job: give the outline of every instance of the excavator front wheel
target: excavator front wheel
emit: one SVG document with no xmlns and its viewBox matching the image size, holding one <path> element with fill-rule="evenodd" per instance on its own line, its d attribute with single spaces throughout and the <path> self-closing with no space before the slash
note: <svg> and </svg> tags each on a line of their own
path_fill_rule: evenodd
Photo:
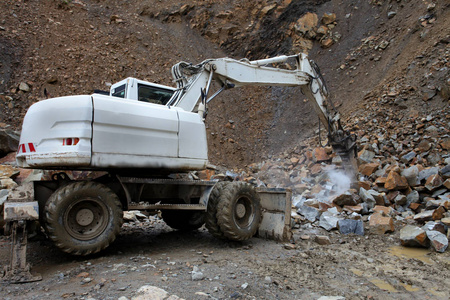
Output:
<svg viewBox="0 0 450 300">
<path fill-rule="evenodd" d="M 75 255 L 87 255 L 99 252 L 107 247 L 114 241 L 120 230 L 123 220 L 122 206 L 116 194 L 112 192 L 109 188 L 100 183 L 83 181 L 71 183 L 56 190 L 48 200 L 45 207 L 45 227 L 50 238 L 58 248 L 65 252 Z"/>
<path fill-rule="evenodd" d="M 262 214 L 259 196 L 252 185 L 244 182 L 234 182 L 228 184 L 223 188 L 217 208 L 217 215 L 218 224 L 224 236 L 231 240 L 241 241 L 249 239 L 255 235 L 262 219 Z"/>
<path fill-rule="evenodd" d="M 216 183 L 212 191 L 208 201 L 207 207 L 207 211 L 205 215 L 205 226 L 208 230 L 210 234 L 217 238 L 222 239 L 226 239 L 218 223 L 217 212 L 218 205 L 221 199 L 221 196 L 226 188 L 231 183 L 223 181 Z"/>
</svg>

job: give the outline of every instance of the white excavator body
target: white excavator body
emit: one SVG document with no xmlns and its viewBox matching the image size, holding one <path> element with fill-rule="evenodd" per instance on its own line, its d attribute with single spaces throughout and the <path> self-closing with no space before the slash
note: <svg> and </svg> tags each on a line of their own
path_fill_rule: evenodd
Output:
<svg viewBox="0 0 450 300">
<path fill-rule="evenodd" d="M 178 85 L 177 89 L 132 78 L 128 78 L 113 85 L 108 96 L 98 94 L 64 97 L 45 100 L 32 105 L 25 117 L 17 157 L 18 165 L 25 168 L 106 170 L 113 169 L 165 169 L 173 171 L 199 170 L 205 168 L 208 162 L 206 133 L 204 120 L 208 94 L 212 80 L 222 83 L 222 88 L 219 92 L 227 88 L 254 85 L 299 86 L 312 103 L 321 120 L 334 134 L 339 131 L 339 114 L 329 109 L 325 101 L 327 92 L 320 76 L 315 71 L 305 54 L 283 56 L 255 61 L 242 60 L 238 61 L 230 58 L 210 59 L 196 65 L 180 62 L 172 68 L 172 74 Z M 284 63 L 290 59 L 296 59 L 296 69 L 283 69 L 266 65 L 277 63 Z"/>
</svg>

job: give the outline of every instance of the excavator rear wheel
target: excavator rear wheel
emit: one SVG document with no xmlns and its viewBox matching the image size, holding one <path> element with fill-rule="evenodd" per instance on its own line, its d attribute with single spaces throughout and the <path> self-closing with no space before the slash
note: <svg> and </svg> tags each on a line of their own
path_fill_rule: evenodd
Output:
<svg viewBox="0 0 450 300">
<path fill-rule="evenodd" d="M 122 206 L 116 194 L 110 189 L 102 184 L 94 182 L 83 181 L 68 184 L 56 190 L 48 200 L 45 207 L 45 216 L 44 220 L 47 233 L 50 238 L 58 248 L 65 252 L 75 255 L 87 255 L 99 252 L 107 247 L 113 242 L 120 231 L 123 220 Z"/>
<path fill-rule="evenodd" d="M 224 236 L 225 237 L 231 240 L 241 241 L 249 239 L 255 235 L 259 227 L 262 217 L 260 199 L 254 187 L 247 183 L 243 182 L 234 182 L 227 185 L 222 189 L 217 209 L 217 216 L 218 224 Z"/>
<path fill-rule="evenodd" d="M 176 210 L 162 210 L 162 217 L 166 224 L 172 228 L 183 231 L 188 231 L 195 230 L 201 227 L 205 223 L 204 212 L 202 211 L 177 210 Z"/>
</svg>

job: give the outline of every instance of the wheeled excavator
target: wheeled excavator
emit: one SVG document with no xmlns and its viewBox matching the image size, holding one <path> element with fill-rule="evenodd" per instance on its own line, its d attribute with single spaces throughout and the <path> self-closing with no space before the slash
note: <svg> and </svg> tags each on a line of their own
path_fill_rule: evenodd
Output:
<svg viewBox="0 0 450 300">
<path fill-rule="evenodd" d="M 87 255 L 101 251 L 110 245 L 119 233 L 123 221 L 122 214 L 125 210 L 161 211 L 163 220 L 171 227 L 181 230 L 197 229 L 204 224 L 214 237 L 241 241 L 251 238 L 266 221 L 266 226 L 279 227 L 275 222 L 282 222 L 281 227 L 290 227 L 290 201 L 281 201 L 280 220 L 271 215 L 275 201 L 261 198 L 278 192 L 264 191 L 244 182 L 218 182 L 214 180 L 193 180 L 178 174 L 206 168 L 208 163 L 205 119 L 208 105 L 218 94 L 227 89 L 248 86 L 276 86 L 299 87 L 309 100 L 328 132 L 328 141 L 347 167 L 351 167 L 356 153 L 355 137 L 344 130 L 340 122 L 340 116 L 327 98 L 328 92 L 317 65 L 304 54 L 298 54 L 251 61 L 246 59 L 238 60 L 229 58 L 209 59 L 197 64 L 180 62 L 172 67 L 172 75 L 176 84 L 175 88 L 130 78 L 121 81 L 111 86 L 109 95 L 94 94 L 62 97 L 44 100 L 32 105 L 24 118 L 19 148 L 16 156 L 19 167 L 50 170 L 57 170 L 49 180 L 34 181 L 34 198 L 32 202 L 5 206 L 5 221 L 13 222 L 38 218 L 48 236 L 60 250 L 75 255 Z M 72 170 L 85 171 L 102 171 L 101 175 L 76 180 L 67 175 Z M 212 86 L 219 86 L 218 91 L 212 92 Z M 219 85 L 211 85 L 214 80 Z"/>
</svg>

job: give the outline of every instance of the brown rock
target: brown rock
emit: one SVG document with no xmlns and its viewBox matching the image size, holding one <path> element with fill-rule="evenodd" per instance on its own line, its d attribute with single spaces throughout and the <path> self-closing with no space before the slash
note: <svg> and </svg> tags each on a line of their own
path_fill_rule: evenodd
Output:
<svg viewBox="0 0 450 300">
<path fill-rule="evenodd" d="M 320 173 L 322 170 L 322 166 L 319 164 L 314 164 L 310 169 L 310 171 L 312 175 L 316 175 Z"/>
<path fill-rule="evenodd" d="M 425 152 L 429 150 L 430 150 L 431 146 L 430 142 L 427 141 L 427 140 L 423 140 L 418 144 L 417 148 L 422 152 Z"/>
<path fill-rule="evenodd" d="M 387 232 L 392 232 L 395 230 L 393 220 L 391 217 L 385 217 L 383 216 L 379 213 L 375 213 L 370 216 L 369 225 L 370 231 L 376 234 L 383 234 Z"/>
<path fill-rule="evenodd" d="M 363 209 L 364 208 L 360 205 L 348 206 L 350 205 L 345 205 L 344 208 L 345 211 L 352 212 L 361 213 Z"/>
<path fill-rule="evenodd" d="M 389 190 L 400 190 L 408 188 L 408 184 L 407 179 L 396 172 L 395 171 L 391 171 L 386 179 L 385 188 Z"/>
<path fill-rule="evenodd" d="M 349 206 L 353 206 L 357 204 L 357 203 L 352 194 L 346 192 L 333 198 L 332 202 L 337 205 L 342 206 L 348 205 Z"/>
<path fill-rule="evenodd" d="M 324 15 L 322 17 L 321 22 L 326 25 L 330 24 L 336 21 L 336 14 L 334 13 L 324 13 Z"/>
<path fill-rule="evenodd" d="M 360 188 L 364 188 L 366 190 L 370 190 L 371 186 L 371 183 L 368 181 L 358 181 L 358 191 Z"/>
<path fill-rule="evenodd" d="M 0 165 L 0 178 L 14 178 L 19 175 L 20 172 L 19 169 L 13 167 L 9 165 Z"/>
<path fill-rule="evenodd" d="M 321 212 L 325 212 L 326 211 L 330 208 L 334 207 L 336 205 L 331 205 L 327 203 L 323 202 L 320 202 L 318 203 L 319 207 L 318 207 Z"/>
<path fill-rule="evenodd" d="M 198 172 L 198 177 L 202 180 L 210 180 L 212 176 L 216 175 L 215 174 L 215 170 L 207 169 Z"/>
<path fill-rule="evenodd" d="M 320 245 L 330 245 L 331 243 L 331 241 L 328 236 L 316 236 L 314 240 L 314 241 Z"/>
<path fill-rule="evenodd" d="M 293 166 L 295 166 L 299 163 L 299 159 L 295 157 L 292 157 L 290 160 Z"/>
<path fill-rule="evenodd" d="M 413 210 L 415 211 L 422 205 L 419 203 L 411 203 L 409 207 Z"/>
<path fill-rule="evenodd" d="M 377 163 L 366 163 L 368 164 L 363 164 L 359 166 L 359 171 L 362 175 L 369 176 L 373 174 L 379 167 L 380 165 Z"/>
<path fill-rule="evenodd" d="M 380 187 L 384 187 L 385 184 L 387 179 L 386 177 L 379 177 L 375 180 L 375 184 Z"/>
<path fill-rule="evenodd" d="M 334 42 L 333 39 L 329 38 L 321 40 L 321 46 L 324 48 L 328 48 L 332 46 Z"/>
<path fill-rule="evenodd" d="M 445 138 L 445 140 L 444 138 L 440 144 L 442 148 L 446 150 L 450 150 L 450 138 Z"/>
<path fill-rule="evenodd" d="M 302 34 L 306 34 L 308 31 L 313 30 L 318 24 L 318 17 L 315 13 L 311 13 L 309 12 L 297 20 L 297 22 L 294 27 L 296 31 Z"/>
<path fill-rule="evenodd" d="M 435 190 L 441 186 L 442 186 L 443 182 L 443 181 L 442 177 L 437 174 L 435 174 L 430 176 L 429 176 L 426 181 L 425 186 L 429 191 L 431 191 Z"/>
<path fill-rule="evenodd" d="M 381 214 L 383 216 L 393 216 L 395 213 L 393 208 L 392 207 L 388 207 L 384 206 L 376 205 L 373 209 L 374 212 L 377 213 Z"/>
<path fill-rule="evenodd" d="M 446 180 L 443 184 L 447 189 L 450 189 L 450 178 Z"/>
<path fill-rule="evenodd" d="M 287 250 L 294 250 L 296 249 L 296 245 L 295 244 L 287 243 L 289 244 L 284 244 L 284 248 Z"/>
<path fill-rule="evenodd" d="M 330 156 L 327 153 L 325 148 L 315 148 L 314 151 L 314 161 L 319 162 L 327 161 L 330 160 Z"/>
<path fill-rule="evenodd" d="M 441 206 L 439 207 L 433 211 L 432 215 L 432 219 L 436 221 L 437 220 L 441 220 L 443 218 L 446 211 L 444 207 Z"/>
<path fill-rule="evenodd" d="M 316 184 L 311 190 L 311 192 L 313 195 L 316 194 L 320 193 L 323 189 L 321 185 L 320 184 Z"/>
<path fill-rule="evenodd" d="M 273 5 L 269 5 L 265 7 L 261 10 L 261 17 L 262 17 L 273 11 L 277 6 L 277 4 L 271 4 Z"/>
<path fill-rule="evenodd" d="M 450 226 L 450 217 L 445 217 L 447 218 L 442 218 L 441 221 L 442 223 L 448 226 Z"/>
</svg>

